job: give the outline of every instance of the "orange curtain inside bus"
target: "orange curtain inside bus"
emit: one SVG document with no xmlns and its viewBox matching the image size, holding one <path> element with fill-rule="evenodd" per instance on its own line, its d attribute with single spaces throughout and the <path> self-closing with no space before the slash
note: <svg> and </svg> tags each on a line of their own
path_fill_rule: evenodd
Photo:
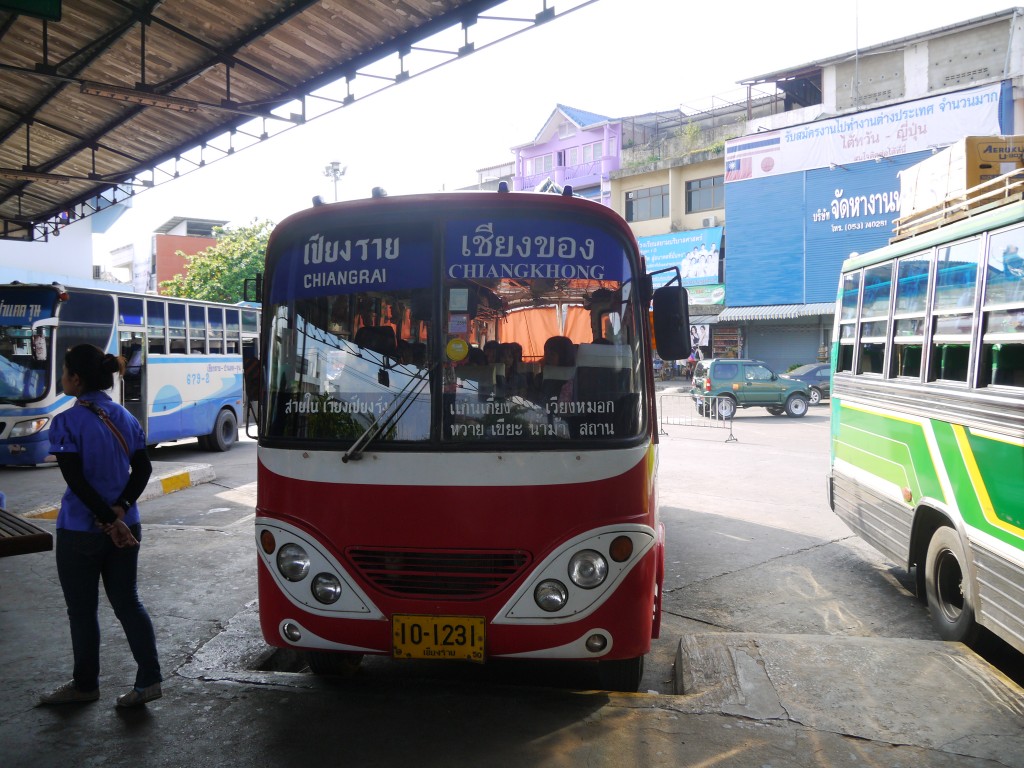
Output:
<svg viewBox="0 0 1024 768">
<path fill-rule="evenodd" d="M 593 335 L 590 323 L 590 312 L 582 307 L 572 306 L 566 308 L 565 329 L 559 330 L 557 307 L 547 306 L 527 309 L 510 313 L 505 320 L 506 325 L 501 334 L 502 339 L 515 339 L 523 346 L 523 359 L 527 361 L 540 361 L 543 357 L 544 343 L 549 337 L 563 335 L 569 337 L 575 344 L 593 342 Z"/>
</svg>

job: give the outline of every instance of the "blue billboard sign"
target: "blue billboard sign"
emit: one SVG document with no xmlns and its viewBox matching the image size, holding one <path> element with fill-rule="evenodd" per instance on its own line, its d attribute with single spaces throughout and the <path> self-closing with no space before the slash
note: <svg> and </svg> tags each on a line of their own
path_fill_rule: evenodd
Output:
<svg viewBox="0 0 1024 768">
<path fill-rule="evenodd" d="M 640 249 L 646 260 L 646 266 L 649 273 L 678 266 L 683 285 L 701 285 L 719 283 L 719 261 L 723 227 L 706 228 L 638 238 Z M 674 277 L 674 271 L 654 275 L 654 288 L 661 287 Z"/>
</svg>

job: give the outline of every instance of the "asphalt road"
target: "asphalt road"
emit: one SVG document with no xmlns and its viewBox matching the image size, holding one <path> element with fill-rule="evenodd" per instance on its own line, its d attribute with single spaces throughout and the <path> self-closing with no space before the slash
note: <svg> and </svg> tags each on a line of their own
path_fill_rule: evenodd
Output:
<svg viewBox="0 0 1024 768">
<path fill-rule="evenodd" d="M 590 667 L 519 664 L 451 665 L 368 659 L 353 683 L 339 688 L 302 671 L 301 661 L 264 646 L 257 623 L 254 546 L 255 444 L 246 438 L 225 455 L 204 453 L 191 441 L 156 449 L 157 467 L 171 468 L 211 462 L 215 480 L 145 501 L 140 593 L 154 618 L 165 675 L 165 697 L 139 713 L 118 713 L 109 706 L 130 679 L 133 664 L 111 611 L 103 606 L 103 699 L 99 705 L 59 711 L 32 708 L 39 691 L 68 679 L 70 648 L 52 552 L 0 559 L 0 763 L 6 768 L 68 765 L 219 765 L 656 766 L 1024 766 L 1024 691 L 963 646 L 938 642 L 906 574 L 857 540 L 828 509 L 823 488 L 828 461 L 828 410 L 820 406 L 801 419 L 772 417 L 762 410 L 740 411 L 729 430 L 667 424 L 660 442 L 661 503 L 669 544 L 662 637 L 654 643 L 639 697 L 586 691 L 596 685 Z M 0 470 L 0 486 L 17 512 L 19 488 L 60 495 L 59 472 L 44 470 Z M 1016 653 L 997 662 L 1006 673 L 1024 668 Z"/>
</svg>

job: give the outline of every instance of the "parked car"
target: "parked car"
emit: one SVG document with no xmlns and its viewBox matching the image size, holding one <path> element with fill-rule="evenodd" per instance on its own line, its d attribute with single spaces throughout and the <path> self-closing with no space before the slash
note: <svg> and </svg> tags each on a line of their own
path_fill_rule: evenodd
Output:
<svg viewBox="0 0 1024 768">
<path fill-rule="evenodd" d="M 771 370 L 764 362 L 744 359 L 715 359 L 699 361 L 694 372 L 692 395 L 698 412 L 702 415 L 706 412 L 731 419 L 737 408 L 764 407 L 773 415 L 781 416 L 802 417 L 807 413 L 810 397 L 809 388 L 804 382 L 780 376 Z M 705 398 L 716 398 L 711 402 Z"/>
<path fill-rule="evenodd" d="M 830 398 L 830 365 L 826 363 L 813 363 L 800 366 L 782 375 L 783 377 L 797 380 L 803 382 L 809 387 L 810 405 L 818 405 L 822 399 Z"/>
</svg>

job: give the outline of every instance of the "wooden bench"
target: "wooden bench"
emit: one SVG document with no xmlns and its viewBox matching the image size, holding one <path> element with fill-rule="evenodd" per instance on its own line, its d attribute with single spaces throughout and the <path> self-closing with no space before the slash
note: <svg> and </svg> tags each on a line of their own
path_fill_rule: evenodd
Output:
<svg viewBox="0 0 1024 768">
<path fill-rule="evenodd" d="M 0 557 L 53 550 L 53 538 L 51 534 L 22 518 L 0 508 Z"/>
</svg>

